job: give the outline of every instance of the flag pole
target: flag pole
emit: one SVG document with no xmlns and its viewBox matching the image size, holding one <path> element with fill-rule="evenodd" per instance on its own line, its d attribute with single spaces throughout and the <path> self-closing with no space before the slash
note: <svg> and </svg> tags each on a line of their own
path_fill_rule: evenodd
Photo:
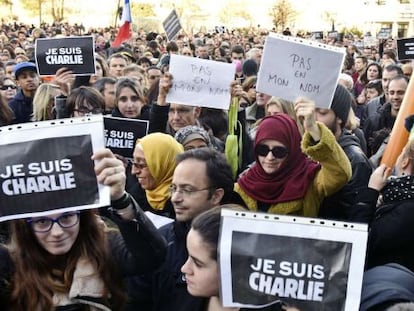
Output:
<svg viewBox="0 0 414 311">
<path fill-rule="evenodd" d="M 114 28 L 118 27 L 117 26 L 117 22 L 119 13 L 120 4 L 120 0 L 118 0 L 118 1 L 115 17 L 114 24 Z"/>
</svg>

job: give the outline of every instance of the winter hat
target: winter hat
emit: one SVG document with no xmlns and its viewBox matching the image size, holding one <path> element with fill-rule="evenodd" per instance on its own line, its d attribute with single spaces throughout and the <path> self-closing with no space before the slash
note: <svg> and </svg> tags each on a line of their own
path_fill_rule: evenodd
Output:
<svg viewBox="0 0 414 311">
<path fill-rule="evenodd" d="M 242 68 L 243 70 L 244 75 L 248 77 L 251 76 L 256 76 L 258 71 L 258 67 L 257 63 L 253 60 L 251 59 L 247 59 L 243 64 Z"/>
<path fill-rule="evenodd" d="M 335 91 L 331 105 L 330 109 L 332 109 L 337 117 L 341 120 L 343 121 L 343 125 L 345 125 L 347 121 L 350 109 L 351 109 L 352 99 L 351 95 L 347 89 L 343 86 L 340 84 L 338 84 Z"/>
</svg>

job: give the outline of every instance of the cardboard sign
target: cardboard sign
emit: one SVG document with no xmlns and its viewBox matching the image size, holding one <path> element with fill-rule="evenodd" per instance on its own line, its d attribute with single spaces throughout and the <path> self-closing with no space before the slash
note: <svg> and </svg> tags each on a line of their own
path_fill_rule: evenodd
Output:
<svg viewBox="0 0 414 311">
<path fill-rule="evenodd" d="M 167 102 L 194 106 L 207 107 L 221 109 L 228 109 L 230 104 L 231 92 L 230 86 L 235 74 L 235 65 L 221 62 L 173 54 L 171 55 L 169 71 L 173 76 L 173 85 L 166 98 Z"/>
<path fill-rule="evenodd" d="M 171 41 L 176 37 L 182 28 L 179 18 L 175 9 L 174 9 L 167 17 L 163 22 L 163 27 L 166 33 L 168 40 Z"/>
<path fill-rule="evenodd" d="M 223 306 L 228 307 L 256 308 L 268 306 L 281 301 L 296 306 L 301 310 L 312 311 L 328 310 L 347 311 L 357 311 L 359 306 L 367 238 L 367 225 L 336 222 L 319 219 L 253 213 L 228 210 L 223 209 L 219 248 L 219 259 L 221 279 L 221 295 Z"/>
<path fill-rule="evenodd" d="M 36 63 L 38 70 L 40 76 L 54 75 L 59 68 L 65 67 L 72 71 L 76 75 L 92 75 L 96 73 L 95 68 L 94 45 L 94 41 L 92 36 L 84 36 L 80 37 L 52 38 L 54 39 L 45 38 L 37 39 L 35 47 Z"/>
<path fill-rule="evenodd" d="M 401 60 L 410 60 L 414 59 L 414 37 L 410 38 L 397 39 L 397 49 L 398 59 Z"/>
<path fill-rule="evenodd" d="M 110 149 L 113 153 L 118 154 L 126 158 L 132 159 L 136 140 L 143 137 L 148 134 L 149 121 L 144 120 L 121 118 L 106 116 L 104 116 L 105 138 L 105 143 L 106 147 Z"/>
<path fill-rule="evenodd" d="M 0 128 L 0 151 L 2 155 L 0 159 L 0 221 L 46 215 L 51 211 L 60 212 L 75 210 L 96 208 L 109 205 L 109 187 L 98 184 L 94 170 L 94 163 L 91 159 L 91 155 L 95 150 L 104 148 L 103 121 L 102 116 L 92 116 L 85 118 L 63 119 L 57 121 L 46 121 L 22 124 Z"/>
<path fill-rule="evenodd" d="M 377 38 L 380 39 L 387 39 L 391 37 L 391 35 L 392 29 L 390 28 L 381 28 L 378 34 L 377 33 Z"/>
<path fill-rule="evenodd" d="M 260 92 L 285 99 L 290 101 L 294 101 L 299 97 L 304 97 L 315 101 L 316 106 L 322 108 L 329 108 L 334 94 L 345 55 L 345 49 L 326 45 L 318 42 L 274 34 L 270 34 L 266 39 L 257 84 L 257 90 Z"/>
</svg>

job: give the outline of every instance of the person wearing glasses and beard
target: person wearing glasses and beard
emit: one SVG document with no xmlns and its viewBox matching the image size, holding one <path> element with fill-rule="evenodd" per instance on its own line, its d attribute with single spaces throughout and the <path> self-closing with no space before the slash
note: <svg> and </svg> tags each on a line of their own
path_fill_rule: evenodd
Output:
<svg viewBox="0 0 414 311">
<path fill-rule="evenodd" d="M 259 125 L 254 144 L 254 156 L 256 161 L 248 171 L 240 176 L 235 186 L 235 190 L 241 197 L 249 210 L 279 214 L 287 214 L 311 217 L 317 217 L 320 204 L 325 197 L 336 192 L 348 182 L 351 176 L 351 168 L 349 160 L 331 132 L 324 124 L 315 121 L 315 106 L 314 102 L 304 98 L 298 98 L 295 103 L 295 111 L 298 119 L 302 121 L 305 132 L 302 139 L 295 120 L 288 115 L 281 113 L 265 117 Z"/>
</svg>

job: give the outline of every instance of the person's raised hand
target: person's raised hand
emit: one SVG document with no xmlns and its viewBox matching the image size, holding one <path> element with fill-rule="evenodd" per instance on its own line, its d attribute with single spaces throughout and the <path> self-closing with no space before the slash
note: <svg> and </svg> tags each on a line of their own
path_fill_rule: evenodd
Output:
<svg viewBox="0 0 414 311">
<path fill-rule="evenodd" d="M 108 149 L 102 149 L 97 151 L 92 155 L 91 159 L 96 161 L 94 170 L 97 177 L 98 182 L 102 184 L 110 187 L 111 200 L 116 200 L 122 197 L 125 191 L 126 175 L 124 163 L 120 160 Z"/>
</svg>

